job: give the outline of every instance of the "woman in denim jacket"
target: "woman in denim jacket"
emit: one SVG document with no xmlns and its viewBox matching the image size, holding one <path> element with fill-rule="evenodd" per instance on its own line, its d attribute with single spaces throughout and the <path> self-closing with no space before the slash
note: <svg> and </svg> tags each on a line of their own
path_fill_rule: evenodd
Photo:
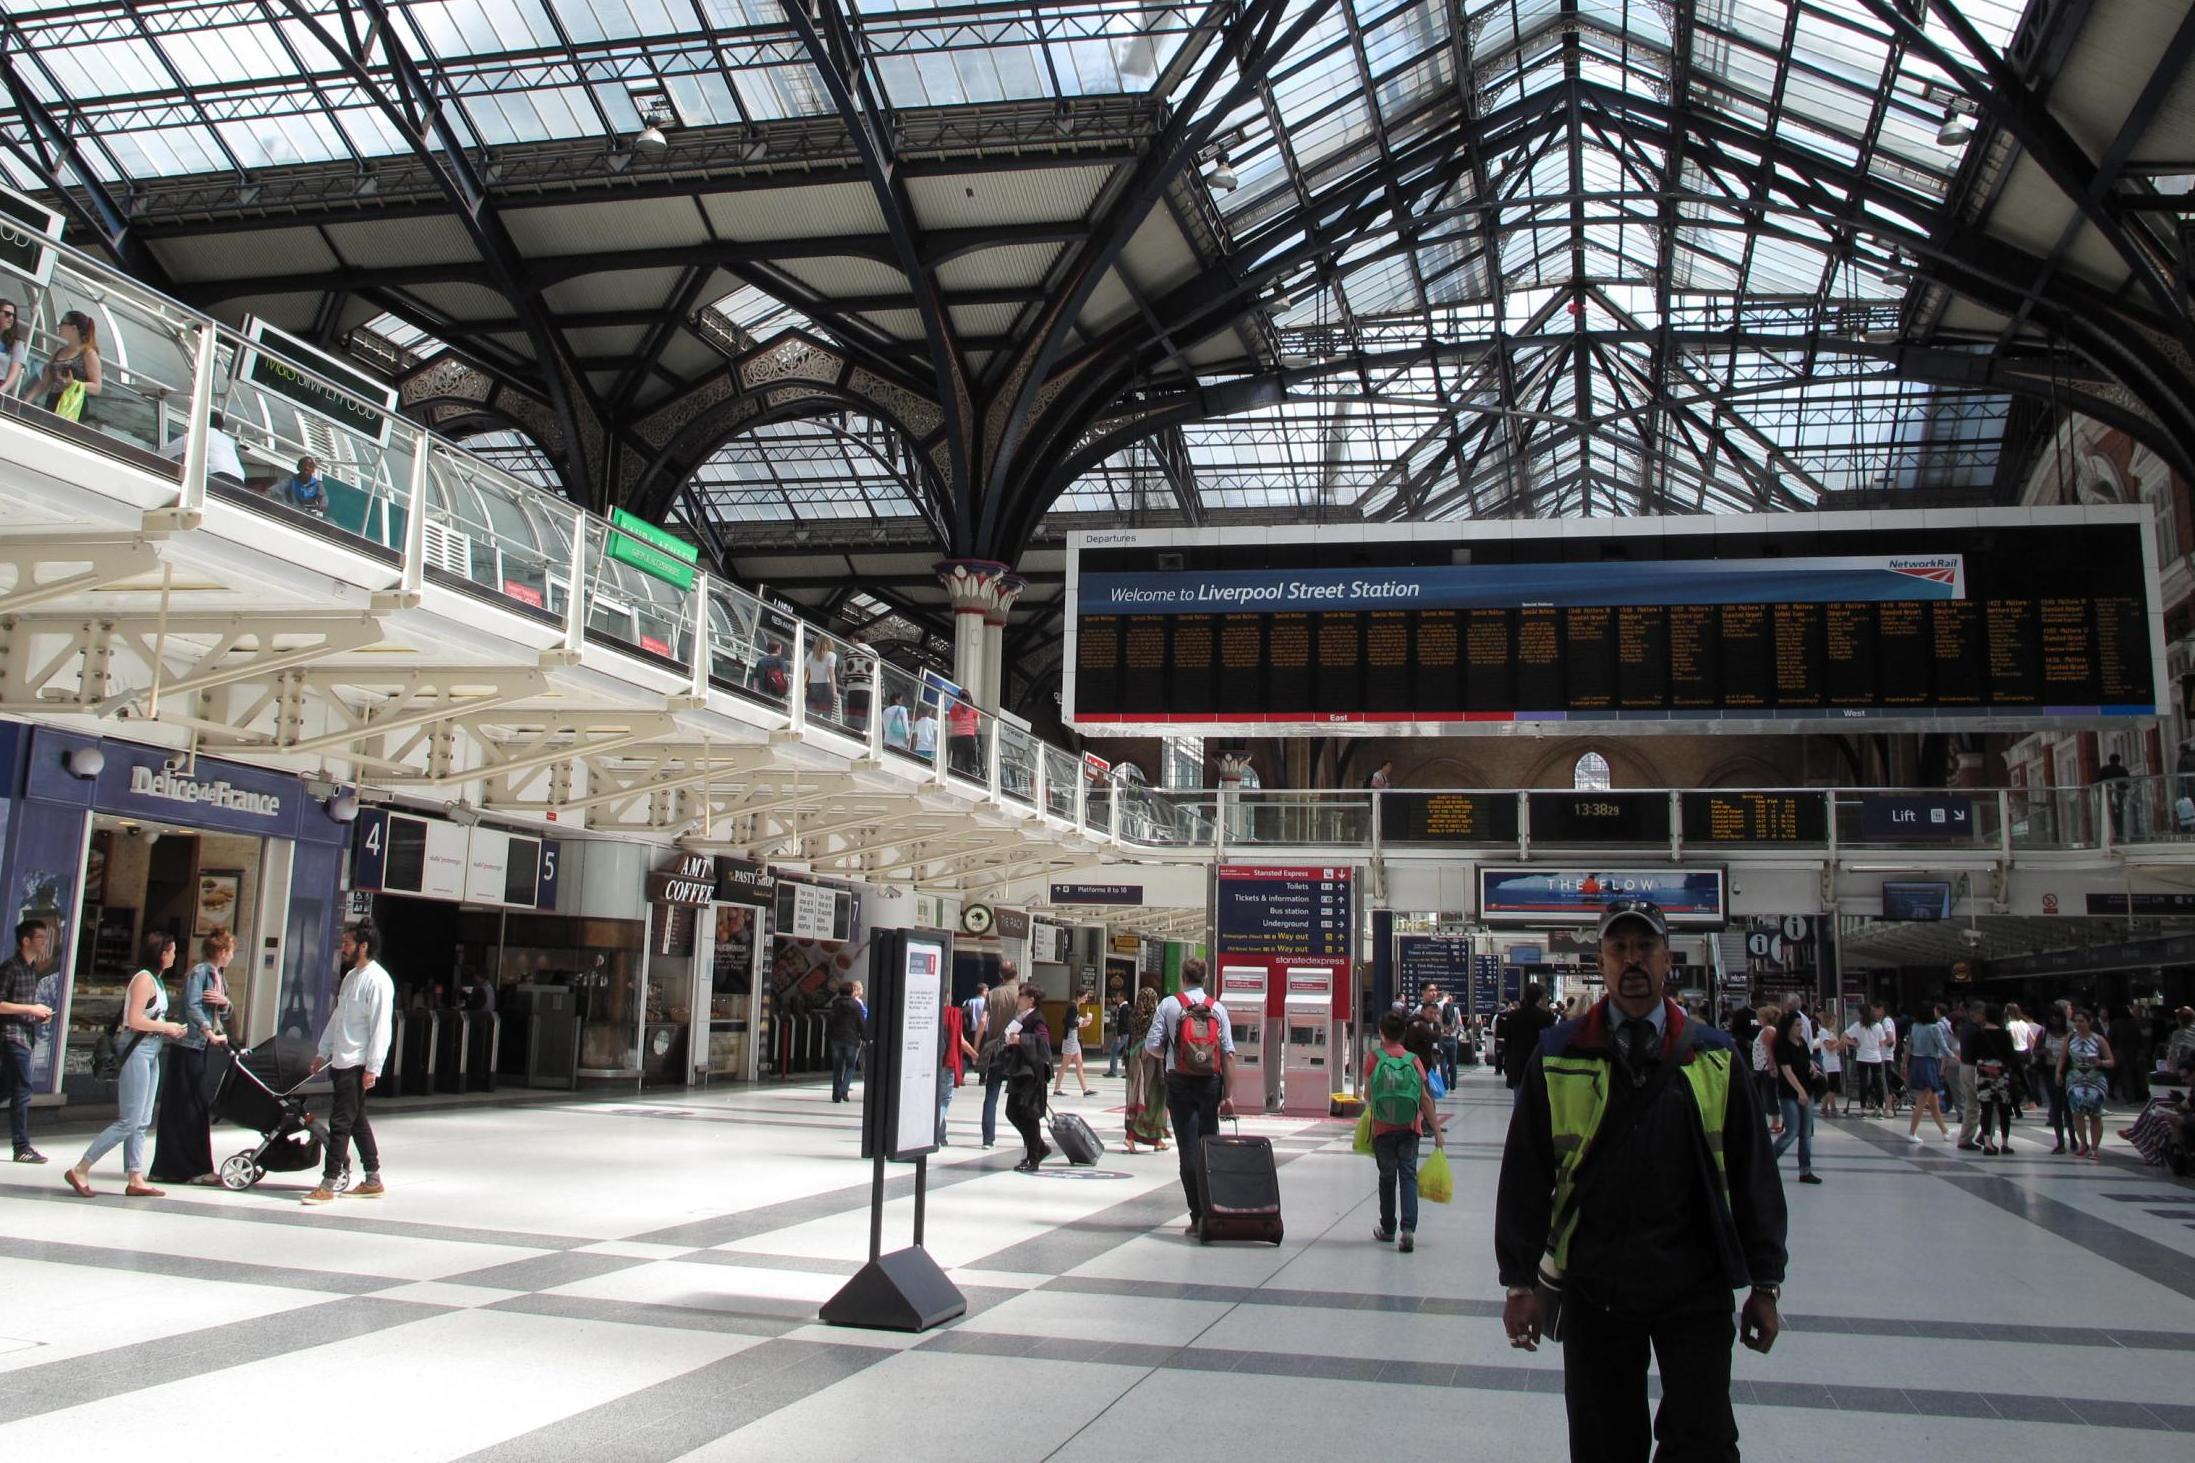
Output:
<svg viewBox="0 0 2195 1463">
<path fill-rule="evenodd" d="M 186 1034 L 168 1049 L 151 1176 L 157 1182 L 211 1185 L 218 1183 L 211 1152 L 207 1073 L 210 1048 L 225 1047 L 224 1023 L 229 1007 L 224 972 L 236 949 L 236 940 L 229 930 L 218 927 L 201 939 L 201 958 L 186 975 L 181 1003 Z"/>
</svg>

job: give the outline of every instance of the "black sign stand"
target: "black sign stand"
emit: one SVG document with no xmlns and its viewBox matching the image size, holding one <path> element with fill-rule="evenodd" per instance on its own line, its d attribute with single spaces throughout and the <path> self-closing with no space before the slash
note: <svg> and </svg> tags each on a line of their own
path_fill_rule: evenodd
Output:
<svg viewBox="0 0 2195 1463">
<path fill-rule="evenodd" d="M 941 1041 L 945 977 L 951 950 L 949 936 L 929 931 L 880 930 L 872 943 L 875 1032 L 863 1101 L 863 1151 L 872 1161 L 869 1260 L 819 1311 L 826 1324 L 918 1333 L 964 1315 L 967 1301 L 924 1248 L 927 1156 L 936 1149 L 936 1044 Z M 883 1252 L 883 1216 L 887 1161 L 915 1162 L 913 1245 L 887 1254 Z M 916 1098 L 927 1110 L 908 1113 L 902 1097 L 911 1082 L 921 1086 Z M 910 966 L 921 989 L 911 989 Z"/>
</svg>

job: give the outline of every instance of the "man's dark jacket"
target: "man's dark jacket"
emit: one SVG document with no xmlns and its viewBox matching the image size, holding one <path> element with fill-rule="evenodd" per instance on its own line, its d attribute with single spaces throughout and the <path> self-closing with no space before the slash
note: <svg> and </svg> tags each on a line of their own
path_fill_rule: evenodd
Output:
<svg viewBox="0 0 2195 1463">
<path fill-rule="evenodd" d="M 833 998 L 827 1010 L 827 1036 L 830 1041 L 859 1043 L 864 1040 L 865 1034 L 861 1005 L 852 995 L 842 993 Z"/>
<path fill-rule="evenodd" d="M 1558 1024 L 1543 1036 L 1527 1067 L 1508 1131 L 1497 1199 L 1495 1248 L 1504 1285 L 1532 1284 L 1549 1236 L 1556 1168 L 1544 1063 L 1550 1055 L 1599 1060 L 1608 1064 L 1609 1102 L 1578 1178 L 1580 1221 L 1569 1248 L 1569 1292 L 1590 1303 L 1634 1313 L 1652 1313 L 1704 1304 L 1728 1304 L 1728 1291 L 1753 1284 L 1780 1284 L 1785 1273 L 1787 1208 L 1746 1063 L 1726 1033 L 1688 1019 L 1674 1002 L 1665 1003 L 1664 1065 L 1688 1043 L 1733 1054 L 1723 1129 L 1730 1201 L 1725 1202 L 1703 1139 L 1690 1084 L 1679 1071 L 1666 1082 L 1635 1085 L 1613 1051 L 1610 1022 L 1621 1019 L 1604 998 L 1582 1017 Z M 1636 1100 L 1653 1092 L 1645 1110 Z"/>
<path fill-rule="evenodd" d="M 1556 1017 L 1542 1005 L 1520 1006 L 1509 1014 L 1503 1032 L 1503 1062 L 1505 1082 L 1509 1088 L 1517 1088 L 1522 1081 L 1528 1064 L 1545 1032 L 1556 1024 Z"/>
</svg>

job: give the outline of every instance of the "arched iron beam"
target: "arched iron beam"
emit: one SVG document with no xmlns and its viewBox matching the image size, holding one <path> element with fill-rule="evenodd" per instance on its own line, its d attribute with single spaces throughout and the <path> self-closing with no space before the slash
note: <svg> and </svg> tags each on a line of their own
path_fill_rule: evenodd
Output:
<svg viewBox="0 0 2195 1463">
<path fill-rule="evenodd" d="M 1289 7 L 1285 0 L 1246 0 L 1224 32 L 1218 51 L 1176 102 L 1172 119 L 1136 168 L 1122 196 L 1084 248 L 1073 256 L 1066 278 L 1003 380 L 1008 384 L 986 414 L 1002 417 L 985 468 L 982 513 L 970 551 L 993 552 L 1009 486 L 1039 392 L 1046 384 L 1084 307 L 1148 215 L 1225 119 L 1244 103 L 1299 41 L 1322 21 L 1335 0 L 1305 0 L 1285 34 L 1280 29 Z M 1216 102 L 1210 100 L 1231 68 L 1236 78 Z"/>
<path fill-rule="evenodd" d="M 360 86 L 434 176 L 491 273 L 495 287 L 508 295 L 537 357 L 544 390 L 565 439 L 560 465 L 569 497 L 596 509 L 606 505 L 605 484 L 598 479 L 606 463 L 589 460 L 590 440 L 608 447 L 602 414 L 586 397 L 585 380 L 560 333 L 554 328 L 540 283 L 528 272 L 523 256 L 500 216 L 441 97 L 398 38 L 386 0 L 358 0 L 339 11 L 342 37 L 332 34 L 307 0 L 280 0 L 294 23 L 318 43 Z M 397 92 L 393 97 L 371 61 L 377 49 Z M 371 19 L 363 33 L 359 28 L 359 11 Z"/>
<path fill-rule="evenodd" d="M 781 0 L 782 8 L 846 126 L 885 223 L 897 264 L 913 292 L 936 382 L 935 395 L 943 411 L 947 459 L 942 472 L 950 492 L 950 545 L 968 537 L 976 466 L 971 454 L 974 422 L 964 364 L 936 278 L 919 235 L 915 211 L 899 172 L 889 123 L 878 100 L 857 37 L 839 0 Z"/>
</svg>

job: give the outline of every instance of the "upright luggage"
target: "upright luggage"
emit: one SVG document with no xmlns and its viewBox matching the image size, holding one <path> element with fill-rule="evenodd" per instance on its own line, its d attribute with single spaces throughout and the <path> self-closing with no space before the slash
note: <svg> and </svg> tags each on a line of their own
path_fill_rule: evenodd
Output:
<svg viewBox="0 0 2195 1463">
<path fill-rule="evenodd" d="M 1094 1165 L 1106 1150 L 1103 1142 L 1079 1115 L 1067 1112 L 1055 1112 L 1050 1119 L 1050 1129 L 1053 1140 L 1072 1165 Z"/>
<path fill-rule="evenodd" d="M 1284 1237 L 1276 1164 L 1270 1139 L 1238 1136 L 1234 1136 L 1207 1135 L 1202 1138 L 1198 1174 L 1201 1203 L 1200 1240 L 1263 1240 L 1278 1245 Z"/>
</svg>

